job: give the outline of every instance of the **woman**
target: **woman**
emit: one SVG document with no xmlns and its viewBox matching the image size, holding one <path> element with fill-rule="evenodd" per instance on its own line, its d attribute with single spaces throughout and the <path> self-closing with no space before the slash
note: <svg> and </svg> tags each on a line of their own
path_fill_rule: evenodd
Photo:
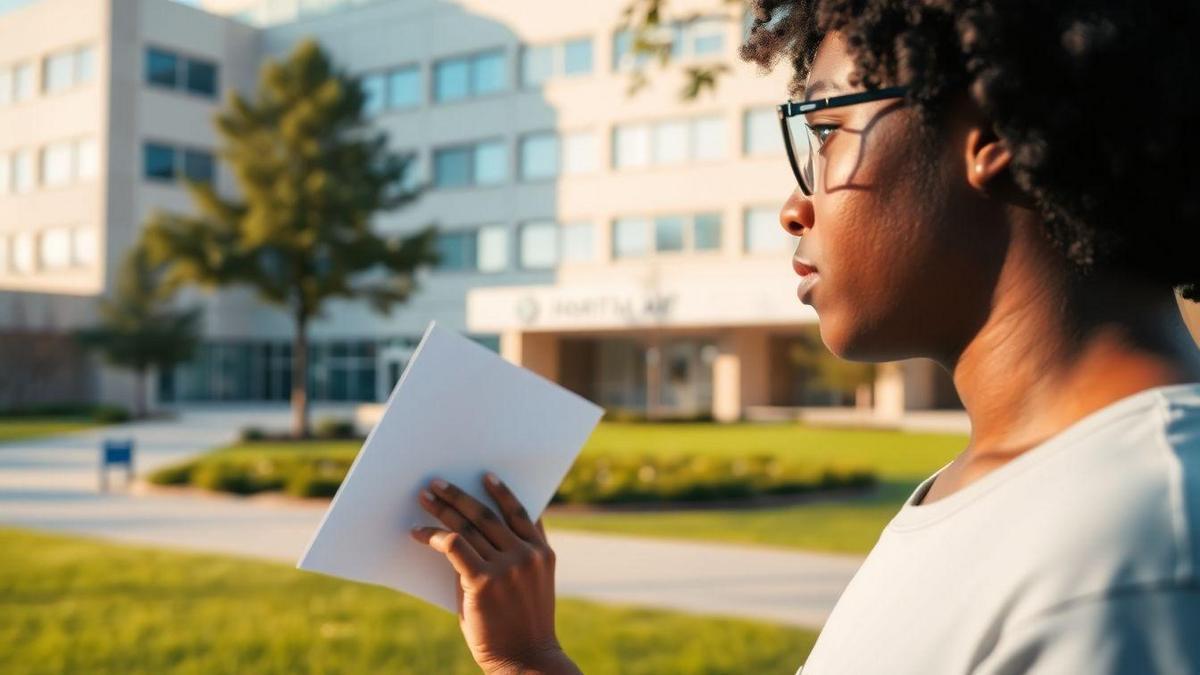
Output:
<svg viewBox="0 0 1200 675">
<path fill-rule="evenodd" d="M 800 238 L 801 299 L 818 311 L 822 340 L 835 355 L 858 362 L 930 357 L 950 373 L 973 425 L 969 445 L 952 461 L 919 485 L 886 529 L 832 612 L 804 668 L 805 675 L 886 673 L 1200 673 L 1200 355 L 1183 322 L 1172 289 L 1200 301 L 1200 173 L 1191 167 L 1200 149 L 1197 89 L 1183 84 L 1200 63 L 1194 43 L 1197 4 L 1084 0 L 1018 1 L 757 0 L 755 25 L 742 55 L 766 67 L 785 57 L 797 68 L 792 92 L 812 103 L 780 106 L 798 188 L 782 208 L 781 225 Z M 577 673 L 553 633 L 553 551 L 502 485 L 487 486 L 504 512 L 503 521 L 450 486 L 438 486 L 424 505 L 447 525 L 413 533 L 447 555 L 462 575 L 462 627 L 477 662 L 489 673 Z"/>
</svg>

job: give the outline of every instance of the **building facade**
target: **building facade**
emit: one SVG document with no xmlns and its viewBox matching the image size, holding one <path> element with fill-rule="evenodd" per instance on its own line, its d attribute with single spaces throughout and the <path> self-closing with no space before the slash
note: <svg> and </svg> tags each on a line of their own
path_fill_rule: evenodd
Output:
<svg viewBox="0 0 1200 675">
<path fill-rule="evenodd" d="M 417 157 L 409 181 L 429 188 L 414 204 L 376 218 L 379 230 L 399 234 L 437 223 L 443 264 L 418 276 L 421 291 L 387 316 L 371 312 L 364 303 L 335 302 L 312 328 L 311 395 L 314 400 L 373 401 L 386 397 L 430 319 L 472 336 L 508 357 L 606 406 L 667 415 L 741 419 L 759 408 L 794 407 L 833 400 L 799 380 L 789 353 L 814 335 L 817 315 L 797 300 L 790 257 L 796 243 L 778 224 L 777 209 L 795 185 L 782 148 L 774 107 L 785 96 L 786 68 L 765 77 L 735 57 L 746 26 L 743 13 L 705 14 L 727 3 L 679 2 L 678 11 L 698 15 L 663 30 L 674 57 L 669 67 L 647 66 L 648 85 L 632 94 L 631 36 L 619 28 L 623 0 L 559 4 L 522 0 L 208 0 L 203 10 L 164 0 L 36 0 L 0 16 L 0 212 L 0 330 L 61 332 L 93 320 L 95 299 L 111 287 L 115 269 L 154 209 L 189 210 L 180 177 L 214 181 L 223 192 L 237 189 L 219 161 L 212 119 L 230 89 L 251 94 L 262 62 L 283 57 L 302 39 L 316 38 L 339 66 L 363 79 L 372 126 L 387 132 L 392 147 Z M 286 315 L 237 290 L 183 298 L 205 307 L 205 343 L 195 361 L 159 376 L 159 396 L 166 401 L 286 400 L 291 384 L 291 325 Z M 881 366 L 872 397 L 879 415 L 958 405 L 946 376 L 928 360 L 913 360 Z M 687 101 L 680 96 L 687 67 L 720 61 L 730 65 L 715 91 Z M 95 395 L 120 399 L 129 384 L 118 374 L 101 371 Z"/>
</svg>

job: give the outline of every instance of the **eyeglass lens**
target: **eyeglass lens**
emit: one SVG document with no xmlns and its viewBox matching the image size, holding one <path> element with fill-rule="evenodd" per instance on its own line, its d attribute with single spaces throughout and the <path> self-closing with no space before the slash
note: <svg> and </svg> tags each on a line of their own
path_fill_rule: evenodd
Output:
<svg viewBox="0 0 1200 675">
<path fill-rule="evenodd" d="M 786 119 L 786 126 L 789 136 L 790 146 L 794 154 L 795 166 L 798 173 L 797 178 L 805 192 L 810 195 L 814 192 L 815 186 L 814 176 L 815 174 L 813 144 L 811 132 L 803 115 L 795 115 Z"/>
</svg>

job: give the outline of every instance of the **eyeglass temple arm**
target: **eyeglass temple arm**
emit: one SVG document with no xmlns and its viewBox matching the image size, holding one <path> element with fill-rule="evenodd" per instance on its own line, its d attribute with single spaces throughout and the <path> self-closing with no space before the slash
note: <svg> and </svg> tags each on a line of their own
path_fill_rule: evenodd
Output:
<svg viewBox="0 0 1200 675">
<path fill-rule="evenodd" d="M 802 101 L 789 101 L 779 106 L 779 111 L 782 117 L 790 117 L 822 109 L 871 101 L 904 96 L 907 92 L 908 88 L 904 86 L 898 86 L 827 98 Z"/>
</svg>

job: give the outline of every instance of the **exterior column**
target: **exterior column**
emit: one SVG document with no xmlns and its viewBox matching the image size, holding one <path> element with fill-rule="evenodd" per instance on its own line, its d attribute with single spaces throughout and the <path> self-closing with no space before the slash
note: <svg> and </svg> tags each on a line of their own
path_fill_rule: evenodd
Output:
<svg viewBox="0 0 1200 675">
<path fill-rule="evenodd" d="M 519 331 L 506 331 L 500 334 L 500 356 L 515 364 L 526 368 L 550 380 L 557 382 L 559 374 L 559 341 L 557 335 L 540 333 L 523 333 Z"/>
<path fill-rule="evenodd" d="M 713 363 L 713 418 L 720 422 L 735 422 L 745 418 L 746 409 L 751 406 L 767 405 L 770 399 L 769 346 L 768 334 L 765 330 L 748 329 L 735 331 L 718 342 L 719 353 Z"/>
<path fill-rule="evenodd" d="M 887 362 L 878 364 L 876 378 L 874 384 L 874 408 L 876 417 L 887 419 L 896 419 L 902 417 L 905 407 L 905 393 L 904 378 L 900 362 Z"/>
</svg>

